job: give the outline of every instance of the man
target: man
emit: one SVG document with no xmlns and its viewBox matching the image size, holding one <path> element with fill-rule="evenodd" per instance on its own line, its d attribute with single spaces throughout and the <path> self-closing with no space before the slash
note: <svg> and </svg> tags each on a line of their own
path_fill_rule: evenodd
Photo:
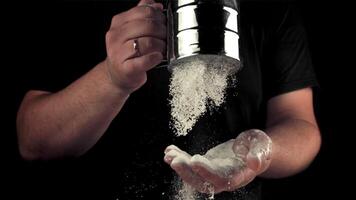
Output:
<svg viewBox="0 0 356 200">
<path fill-rule="evenodd" d="M 312 162 L 320 147 L 320 136 L 314 115 L 311 88 L 317 84 L 312 70 L 304 31 L 294 9 L 286 3 L 276 9 L 275 6 L 252 4 L 241 5 L 241 43 L 244 68 L 237 76 L 239 83 L 237 96 L 228 95 L 226 106 L 222 111 L 212 116 L 204 116 L 191 133 L 186 137 L 175 138 L 174 134 L 169 134 L 168 119 L 166 104 L 167 94 L 161 92 L 167 90 L 169 74 L 165 71 L 152 69 L 163 60 L 166 44 L 166 24 L 162 5 L 151 0 L 142 0 L 137 6 L 112 18 L 110 29 L 106 35 L 106 46 L 107 58 L 83 76 L 58 92 L 32 90 L 27 93 L 19 109 L 17 121 L 19 147 L 22 157 L 28 160 L 45 160 L 92 155 L 92 161 L 111 152 L 109 156 L 120 155 L 121 159 L 110 157 L 102 163 L 114 163 L 114 167 L 109 167 L 111 172 L 117 170 L 118 187 L 122 187 L 118 193 L 119 198 L 136 199 L 145 199 L 150 197 L 167 199 L 175 179 L 168 166 L 163 165 L 162 155 L 165 148 L 172 143 L 191 154 L 203 154 L 208 150 L 231 139 L 234 153 L 240 154 L 245 163 L 244 167 L 229 174 L 228 178 L 221 179 L 216 171 L 212 171 L 202 164 L 190 165 L 184 163 L 172 164 L 175 157 L 169 154 L 173 146 L 167 147 L 165 160 L 182 179 L 198 191 L 205 193 L 210 191 L 202 189 L 202 183 L 207 182 L 219 193 L 215 199 L 229 199 L 238 195 L 233 192 L 246 185 L 256 194 L 255 188 L 260 178 L 279 178 L 293 175 L 303 170 Z M 258 141 L 262 141 L 262 149 L 267 151 L 262 155 L 250 153 L 254 149 L 250 135 Z M 258 128 L 264 131 L 250 130 Z M 184 154 L 180 149 L 173 149 Z M 250 195 L 257 199 L 257 195 Z M 247 147 L 241 150 L 240 146 Z"/>
</svg>

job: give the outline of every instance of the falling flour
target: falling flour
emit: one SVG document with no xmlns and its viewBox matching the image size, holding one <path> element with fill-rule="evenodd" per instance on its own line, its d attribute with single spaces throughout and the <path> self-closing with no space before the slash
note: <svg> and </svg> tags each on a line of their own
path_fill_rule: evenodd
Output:
<svg viewBox="0 0 356 200">
<path fill-rule="evenodd" d="M 201 198 L 197 191 L 191 186 L 188 184 L 184 182 L 179 182 L 180 188 L 174 200 L 196 200 L 200 199 L 209 200 L 213 200 L 214 198 L 214 188 L 210 183 L 206 182 L 204 184 L 204 191 L 205 189 L 208 193 L 208 197 Z"/>
<path fill-rule="evenodd" d="M 239 66 L 236 61 L 230 59 L 226 59 L 226 57 L 210 55 L 201 55 L 197 56 L 194 56 L 188 59 L 184 62 L 177 62 L 172 68 L 172 73 L 170 85 L 170 91 L 171 101 L 170 99 L 172 124 L 174 131 L 177 136 L 184 136 L 188 134 L 199 119 L 208 109 L 221 106 L 220 105 L 224 102 L 226 89 L 229 83 L 229 79 L 237 70 Z"/>
<path fill-rule="evenodd" d="M 198 154 L 191 156 L 174 145 L 170 145 L 167 149 L 166 153 L 166 157 L 171 157 L 173 165 L 179 164 L 191 166 L 194 165 L 198 165 L 202 166 L 218 176 L 223 177 L 229 179 L 234 172 L 234 170 L 242 170 L 246 165 L 242 158 L 234 154 L 232 147 L 233 147 L 234 139 L 228 141 L 216 146 L 208 151 L 203 155 L 198 155 Z M 185 183 L 179 182 L 180 185 L 176 196 L 175 200 L 193 200 L 198 199 L 196 190 L 192 187 Z M 210 183 L 206 182 L 203 189 L 209 193 L 208 199 L 214 199 L 214 187 Z"/>
<path fill-rule="evenodd" d="M 179 182 L 180 186 L 177 187 L 180 188 L 176 196 L 175 195 L 175 200 L 195 200 L 197 194 L 193 187 L 184 182 Z"/>
</svg>

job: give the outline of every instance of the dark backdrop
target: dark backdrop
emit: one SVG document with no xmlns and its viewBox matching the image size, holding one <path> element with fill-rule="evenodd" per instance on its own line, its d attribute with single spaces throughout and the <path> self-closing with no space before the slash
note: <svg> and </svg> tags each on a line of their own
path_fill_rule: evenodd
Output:
<svg viewBox="0 0 356 200">
<path fill-rule="evenodd" d="M 9 199 L 5 195 L 9 194 L 22 193 L 26 198 L 26 185 L 37 180 L 25 180 L 26 164 L 20 159 L 17 148 L 15 123 L 16 113 L 21 99 L 25 92 L 27 84 L 26 80 L 33 65 L 55 66 L 50 73 L 56 73 L 56 68 L 69 63 L 74 66 L 91 66 L 105 58 L 104 34 L 109 26 L 111 15 L 129 8 L 136 4 L 136 1 L 121 0 L 113 1 L 67 1 L 22 1 L 8 2 L 1 7 L 1 38 L 2 58 L 1 62 L 3 89 L 2 95 L 3 107 L 1 139 L 1 172 L 0 177 L 1 199 Z M 311 52 L 320 87 L 316 93 L 315 100 L 316 112 L 323 138 L 323 143 L 321 151 L 315 161 L 306 171 L 293 177 L 280 180 L 271 180 L 266 193 L 267 199 L 308 199 L 312 197 L 333 197 L 342 200 L 350 190 L 344 182 L 352 177 L 352 169 L 351 165 L 354 144 L 352 139 L 355 132 L 352 128 L 354 118 L 353 114 L 353 85 L 352 68 L 354 64 L 350 61 L 355 57 L 351 34 L 352 21 L 350 6 L 334 1 L 297 1 L 303 16 L 308 33 Z M 78 71 L 73 77 L 80 76 L 82 72 Z M 40 62 L 33 57 L 43 57 Z M 41 72 L 37 71 L 32 73 L 41 76 Z M 63 84 L 69 83 L 71 80 L 64 80 Z"/>
</svg>

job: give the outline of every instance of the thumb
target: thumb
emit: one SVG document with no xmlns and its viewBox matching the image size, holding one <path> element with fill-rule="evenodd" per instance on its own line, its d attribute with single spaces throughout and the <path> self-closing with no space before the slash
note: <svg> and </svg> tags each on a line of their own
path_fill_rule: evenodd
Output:
<svg viewBox="0 0 356 200">
<path fill-rule="evenodd" d="M 272 141 L 266 133 L 260 130 L 255 129 L 251 129 L 244 132 L 239 135 L 236 139 L 233 148 L 234 152 L 237 156 L 243 154 L 241 155 L 245 155 L 246 163 L 249 168 L 255 171 L 260 173 L 267 169 L 271 161 L 272 147 Z"/>
</svg>

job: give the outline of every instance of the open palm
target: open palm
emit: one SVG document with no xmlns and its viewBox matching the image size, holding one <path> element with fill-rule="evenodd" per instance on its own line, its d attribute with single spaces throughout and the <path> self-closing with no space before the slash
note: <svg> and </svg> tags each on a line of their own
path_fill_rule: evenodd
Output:
<svg viewBox="0 0 356 200">
<path fill-rule="evenodd" d="M 241 133 L 236 139 L 232 139 L 228 141 L 216 146 L 208 151 L 203 155 L 193 155 L 193 156 L 173 145 L 168 146 L 165 151 L 165 155 L 164 159 L 166 163 L 170 165 L 183 180 L 198 191 L 204 193 L 210 193 L 213 191 L 217 193 L 224 191 L 232 191 L 244 186 L 250 182 L 259 174 L 266 170 L 269 167 L 272 142 L 268 136 L 262 131 L 254 129 Z"/>
</svg>

